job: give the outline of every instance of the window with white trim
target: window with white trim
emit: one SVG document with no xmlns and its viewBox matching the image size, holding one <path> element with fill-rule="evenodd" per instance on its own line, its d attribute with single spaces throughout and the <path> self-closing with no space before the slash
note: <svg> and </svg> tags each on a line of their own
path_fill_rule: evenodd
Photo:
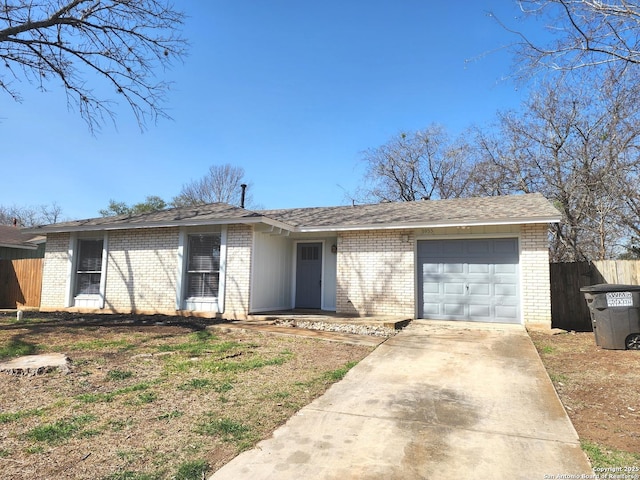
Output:
<svg viewBox="0 0 640 480">
<path fill-rule="evenodd" d="M 76 266 L 75 291 L 75 295 L 95 295 L 100 294 L 100 289 L 102 269 L 103 245 L 103 239 L 78 239 L 78 256 Z"/>
<path fill-rule="evenodd" d="M 220 253 L 221 237 L 219 233 L 203 234 L 188 235 L 187 256 L 188 254 L 187 267 L 187 284 L 185 294 L 186 298 L 207 298 L 218 297 L 219 293 L 220 269 Z"/>
</svg>

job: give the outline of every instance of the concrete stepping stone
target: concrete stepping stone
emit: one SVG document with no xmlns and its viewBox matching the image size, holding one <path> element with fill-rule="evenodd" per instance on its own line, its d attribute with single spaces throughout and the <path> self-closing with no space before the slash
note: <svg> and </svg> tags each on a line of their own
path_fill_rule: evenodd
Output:
<svg viewBox="0 0 640 480">
<path fill-rule="evenodd" d="M 66 355 L 59 353 L 52 353 L 50 354 L 44 354 L 23 356 L 4 362 L 0 363 L 0 372 L 20 376 L 33 376 L 43 374 L 57 369 L 64 373 L 70 373 L 71 360 Z"/>
</svg>

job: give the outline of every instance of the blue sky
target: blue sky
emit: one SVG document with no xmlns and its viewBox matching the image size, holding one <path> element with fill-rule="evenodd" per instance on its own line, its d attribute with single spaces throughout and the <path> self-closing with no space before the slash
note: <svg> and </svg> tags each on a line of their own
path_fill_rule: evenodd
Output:
<svg viewBox="0 0 640 480">
<path fill-rule="evenodd" d="M 183 184 L 203 176 L 211 165 L 227 163 L 244 168 L 254 202 L 267 209 L 348 204 L 346 194 L 362 183 L 361 151 L 384 143 L 399 131 L 420 129 L 439 122 L 453 135 L 474 124 L 483 125 L 494 120 L 496 111 L 518 107 L 525 93 L 509 80 L 512 58 L 504 47 L 515 39 L 488 15 L 492 12 L 511 25 L 519 26 L 517 4 L 503 0 L 445 2 L 421 0 L 270 0 L 184 0 L 177 3 L 188 16 L 183 35 L 190 41 L 189 56 L 164 76 L 174 83 L 165 107 L 174 120 L 161 120 L 142 134 L 126 106 L 119 108 L 117 130 L 109 125 L 93 137 L 77 113 L 68 110 L 64 92 L 54 83 L 45 94 L 25 82 L 21 86 L 24 103 L 16 104 L 6 95 L 0 97 L 1 174 L 0 205 L 34 206 L 58 202 L 66 219 L 92 218 L 113 199 L 132 204 L 154 194 L 169 200 L 178 194 Z"/>
</svg>

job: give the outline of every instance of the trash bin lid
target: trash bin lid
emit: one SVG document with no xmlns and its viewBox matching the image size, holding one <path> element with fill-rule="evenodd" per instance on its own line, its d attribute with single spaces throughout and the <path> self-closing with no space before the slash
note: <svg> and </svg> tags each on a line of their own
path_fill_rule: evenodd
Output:
<svg viewBox="0 0 640 480">
<path fill-rule="evenodd" d="M 587 286 L 580 288 L 580 292 L 597 293 L 616 292 L 620 292 L 624 291 L 626 292 L 633 291 L 640 292 L 640 285 L 614 284 L 599 284 L 595 285 Z"/>
</svg>

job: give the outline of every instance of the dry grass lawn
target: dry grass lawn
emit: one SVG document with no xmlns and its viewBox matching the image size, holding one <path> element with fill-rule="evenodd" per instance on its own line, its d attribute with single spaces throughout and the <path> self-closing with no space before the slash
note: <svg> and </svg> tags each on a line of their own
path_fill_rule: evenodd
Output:
<svg viewBox="0 0 640 480">
<path fill-rule="evenodd" d="M 640 478 L 640 351 L 624 350 L 607 350 L 596 346 L 593 333 L 567 333 L 555 335 L 532 332 L 530 334 L 560 398 L 580 438 L 583 448 L 596 468 L 619 467 L 618 473 L 631 475 L 627 478 Z"/>
<path fill-rule="evenodd" d="M 372 348 L 294 337 L 268 336 L 258 333 L 219 333 L 205 329 L 203 321 L 166 319 L 133 317 L 49 315 L 43 318 L 32 314 L 18 324 L 12 316 L 0 316 L 0 360 L 31 353 L 62 352 L 72 359 L 71 373 L 52 372 L 27 378 L 0 373 L 0 469 L 2 479 L 103 479 L 107 480 L 198 479 L 215 471 L 240 452 L 267 437 L 298 410 L 320 395 L 352 366 L 369 353 Z"/>
<path fill-rule="evenodd" d="M 20 323 L 11 315 L 0 315 L 0 360 L 36 353 L 64 353 L 72 359 L 70 374 L 56 371 L 29 377 L 0 374 L 0 477 L 13 479 L 196 480 L 215 471 L 244 449 L 267 437 L 304 405 L 310 403 L 370 352 L 372 348 L 297 337 L 270 336 L 258 333 L 224 333 L 206 329 L 207 321 L 156 317 L 46 315 L 30 314 Z M 640 468 L 640 351 L 603 350 L 595 345 L 593 333 L 550 335 L 530 332 L 533 340 L 594 467 Z"/>
</svg>

